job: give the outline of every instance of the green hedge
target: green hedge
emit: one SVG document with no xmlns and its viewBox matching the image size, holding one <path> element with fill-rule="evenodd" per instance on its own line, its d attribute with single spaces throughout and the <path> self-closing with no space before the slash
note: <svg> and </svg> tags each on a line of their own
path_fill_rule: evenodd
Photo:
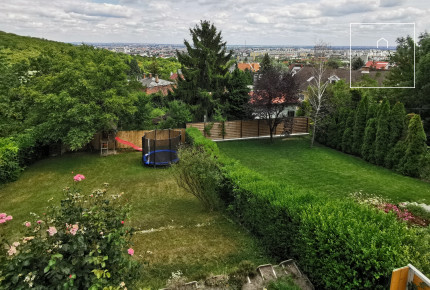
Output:
<svg viewBox="0 0 430 290">
<path fill-rule="evenodd" d="M 10 138 L 0 138 L 0 184 L 7 183 L 5 182 L 13 181 L 17 179 L 20 172 L 22 170 L 20 166 L 18 157 L 19 149 L 18 145 Z"/>
<path fill-rule="evenodd" d="M 254 234 L 261 240 L 271 254 L 280 259 L 295 258 L 317 288 L 340 289 L 366 288 L 371 289 L 386 288 L 389 284 L 392 270 L 412 262 L 420 268 L 428 271 L 429 255 L 424 252 L 429 244 L 415 237 L 417 233 L 415 229 L 408 229 L 405 223 L 398 222 L 394 216 L 363 205 L 358 204 L 351 200 L 341 200 L 312 192 L 306 192 L 301 189 L 281 185 L 243 166 L 237 161 L 221 156 L 219 160 L 225 180 L 221 195 L 226 202 L 231 213 Z M 204 147 L 213 150 L 215 143 L 206 139 Z M 204 137 L 193 132 L 189 137 L 199 140 Z M 413 248 L 409 245 L 419 245 Z M 214 143 L 209 147 L 208 142 Z M 428 232 L 425 237 L 429 237 Z"/>
<path fill-rule="evenodd" d="M 215 142 L 205 138 L 200 131 L 196 128 L 191 127 L 186 129 L 186 140 L 191 144 L 197 147 L 203 147 L 206 151 L 212 155 L 217 156 L 219 155 L 219 150 Z"/>
</svg>

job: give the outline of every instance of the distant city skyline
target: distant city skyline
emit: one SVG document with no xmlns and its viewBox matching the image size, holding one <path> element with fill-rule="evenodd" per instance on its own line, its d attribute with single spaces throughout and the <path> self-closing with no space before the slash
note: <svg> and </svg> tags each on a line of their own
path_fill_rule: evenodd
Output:
<svg viewBox="0 0 430 290">
<path fill-rule="evenodd" d="M 184 39 L 190 40 L 189 30 L 202 20 L 210 20 L 222 33 L 223 39 L 230 45 L 261 45 L 300 46 L 313 45 L 321 39 L 333 46 L 349 46 L 350 36 L 350 23 L 415 23 L 416 36 L 425 31 L 430 31 L 430 3 L 425 0 L 317 0 L 283 1 L 231 0 L 224 1 L 208 0 L 191 1 L 187 0 L 162 0 L 158 1 L 134 0 L 79 0 L 65 1 L 55 0 L 51 1 L 41 0 L 3 0 L 0 9 L 0 30 L 26 36 L 30 36 L 65 42 L 90 43 L 143 43 L 182 44 Z M 374 37 L 387 39 L 390 47 L 395 45 L 395 39 L 400 36 L 405 36 L 411 32 L 410 27 L 398 30 L 387 24 L 391 31 L 388 35 L 376 34 L 371 37 L 362 36 L 353 40 L 353 45 L 366 46 L 373 46 L 375 42 Z"/>
</svg>

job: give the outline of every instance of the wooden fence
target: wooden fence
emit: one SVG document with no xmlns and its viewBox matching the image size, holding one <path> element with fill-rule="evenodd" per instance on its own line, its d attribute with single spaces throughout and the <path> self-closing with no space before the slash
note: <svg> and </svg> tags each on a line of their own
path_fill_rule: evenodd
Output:
<svg viewBox="0 0 430 290">
<path fill-rule="evenodd" d="M 228 121 L 224 122 L 224 135 L 222 134 L 223 126 L 223 122 L 212 122 L 190 123 L 186 123 L 186 128 L 193 127 L 198 129 L 208 138 L 214 140 L 223 140 L 242 138 L 258 137 L 269 136 L 270 134 L 269 128 L 267 120 L 262 120 L 259 119 L 255 120 L 248 120 Z M 307 117 L 294 117 L 293 120 L 292 134 L 307 133 L 309 132 L 309 121 Z M 279 135 L 283 133 L 284 127 L 283 122 L 276 127 L 275 135 Z"/>
<path fill-rule="evenodd" d="M 142 146 L 142 138 L 146 133 L 154 130 L 137 130 L 133 131 L 117 131 L 116 136 L 123 140 L 130 142 L 140 147 Z M 118 142 L 112 137 L 109 141 L 108 145 L 110 150 L 117 149 L 130 149 L 130 147 L 124 144 Z M 91 142 L 91 146 L 95 149 L 100 150 L 102 135 L 101 133 L 97 133 Z M 184 143 L 185 141 L 185 127 L 180 129 L 171 129 L 177 131 L 175 130 L 181 131 L 181 142 Z M 162 137 L 161 129 L 159 134 L 157 135 L 157 139 Z M 167 135 L 164 137 L 168 138 Z"/>
<path fill-rule="evenodd" d="M 390 288 L 390 290 L 400 290 L 415 289 L 430 290 L 430 280 L 412 265 L 408 263 L 408 266 L 394 270 L 392 273 Z M 408 283 L 414 284 L 418 288 L 409 288 Z"/>
</svg>

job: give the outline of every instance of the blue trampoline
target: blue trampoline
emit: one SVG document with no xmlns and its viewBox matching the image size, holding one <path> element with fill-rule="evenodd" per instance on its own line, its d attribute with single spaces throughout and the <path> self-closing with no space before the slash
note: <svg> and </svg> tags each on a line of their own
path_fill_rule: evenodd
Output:
<svg viewBox="0 0 430 290">
<path fill-rule="evenodd" d="M 152 151 L 144 155 L 143 156 L 143 163 L 146 165 L 150 165 L 163 166 L 178 162 L 179 160 L 178 156 L 177 155 L 177 151 L 173 150 L 166 149 L 164 150 L 160 150 Z"/>
<path fill-rule="evenodd" d="M 142 164 L 149 166 L 168 166 L 179 161 L 177 150 L 181 142 L 181 131 L 172 130 L 168 129 L 169 130 L 156 130 L 146 133 L 142 139 Z"/>
</svg>

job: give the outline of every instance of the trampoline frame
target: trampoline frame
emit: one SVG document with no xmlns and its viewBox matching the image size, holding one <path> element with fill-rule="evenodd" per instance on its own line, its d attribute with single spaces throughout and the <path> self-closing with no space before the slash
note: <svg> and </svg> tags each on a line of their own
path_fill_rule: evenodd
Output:
<svg viewBox="0 0 430 290">
<path fill-rule="evenodd" d="M 177 130 L 172 130 L 175 132 L 180 133 L 175 136 L 171 137 L 171 129 L 168 129 L 168 139 L 161 139 L 157 140 L 157 129 L 149 132 L 145 134 L 142 138 L 142 161 L 143 165 L 152 166 L 154 167 L 159 166 L 168 166 L 179 161 L 177 154 L 177 149 L 181 142 L 182 132 Z M 156 162 L 157 153 L 161 152 L 169 152 L 169 161 Z M 157 149 L 157 141 L 162 142 L 168 140 L 168 149 Z M 172 143 L 172 138 L 177 139 L 177 144 L 173 144 Z M 149 145 L 145 148 L 145 143 L 146 139 Z M 145 136 L 153 134 L 153 138 Z M 153 141 L 153 148 L 149 147 Z M 173 152 L 177 156 L 172 156 Z M 153 156 L 153 161 L 151 161 L 151 156 Z M 161 130 L 162 132 L 167 130 Z M 174 147 L 172 149 L 172 144 Z"/>
</svg>

